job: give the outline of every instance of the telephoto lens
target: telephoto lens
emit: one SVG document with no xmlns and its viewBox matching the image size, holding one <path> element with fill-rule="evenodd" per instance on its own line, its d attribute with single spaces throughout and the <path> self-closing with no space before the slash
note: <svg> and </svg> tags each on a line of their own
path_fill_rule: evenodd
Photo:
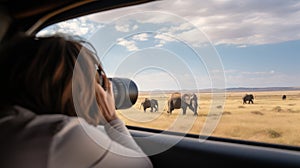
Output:
<svg viewBox="0 0 300 168">
<path fill-rule="evenodd" d="M 125 109 L 129 108 L 136 103 L 138 96 L 138 90 L 137 86 L 134 81 L 131 80 L 127 78 L 121 78 L 115 77 L 117 78 L 109 78 L 109 79 L 112 83 L 113 90 L 115 102 L 115 108 L 118 109 Z"/>
</svg>

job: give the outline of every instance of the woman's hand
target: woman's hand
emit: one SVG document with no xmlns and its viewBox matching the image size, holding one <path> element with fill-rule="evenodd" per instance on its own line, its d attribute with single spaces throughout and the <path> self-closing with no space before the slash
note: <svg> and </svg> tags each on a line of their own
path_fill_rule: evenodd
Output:
<svg viewBox="0 0 300 168">
<path fill-rule="evenodd" d="M 116 113 L 115 106 L 114 97 L 112 89 L 111 82 L 108 82 L 109 84 L 107 91 L 106 91 L 102 88 L 100 84 L 95 81 L 96 89 L 96 97 L 97 101 L 100 111 L 100 112 L 104 118 L 106 122 L 109 122 L 118 118 L 117 114 Z"/>
</svg>

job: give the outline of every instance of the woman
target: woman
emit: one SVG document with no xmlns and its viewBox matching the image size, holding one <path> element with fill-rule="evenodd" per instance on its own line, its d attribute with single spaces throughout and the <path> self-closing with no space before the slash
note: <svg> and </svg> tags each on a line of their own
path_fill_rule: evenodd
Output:
<svg viewBox="0 0 300 168">
<path fill-rule="evenodd" d="M 114 106 L 114 99 L 111 85 L 104 72 L 91 45 L 84 41 L 66 36 L 55 36 L 39 38 L 24 36 L 19 36 L 13 39 L 0 49 L 0 75 L 2 79 L 0 86 L 1 91 L 0 98 L 0 129 L 1 137 L 0 142 L 1 152 L 0 167 L 73 167 L 153 167 L 150 161 L 130 135 L 123 122 L 119 119 Z"/>
</svg>

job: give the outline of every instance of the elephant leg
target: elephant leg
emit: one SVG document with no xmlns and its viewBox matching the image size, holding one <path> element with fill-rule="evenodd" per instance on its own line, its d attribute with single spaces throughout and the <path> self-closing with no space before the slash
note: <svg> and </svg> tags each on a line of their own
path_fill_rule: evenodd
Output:
<svg viewBox="0 0 300 168">
<path fill-rule="evenodd" d="M 170 114 L 172 114 L 172 112 L 174 109 L 174 108 L 173 106 L 170 110 Z"/>
<path fill-rule="evenodd" d="M 168 103 L 168 108 L 169 108 L 167 112 L 171 114 L 172 114 L 172 110 L 174 109 L 173 103 L 171 102 Z"/>
<path fill-rule="evenodd" d="M 153 112 L 153 107 L 151 105 L 151 108 L 150 112 Z"/>
<path fill-rule="evenodd" d="M 186 115 L 186 108 L 184 108 L 183 111 L 183 115 Z"/>
<path fill-rule="evenodd" d="M 198 104 L 196 100 L 192 100 L 189 106 L 189 107 L 194 113 L 194 115 L 198 115 L 197 112 Z"/>
<path fill-rule="evenodd" d="M 175 108 L 170 108 L 170 111 L 167 113 L 172 114 L 172 112 L 174 109 Z"/>
<path fill-rule="evenodd" d="M 187 107 L 185 106 L 182 107 L 183 113 L 183 115 L 186 115 L 186 111 Z"/>
<path fill-rule="evenodd" d="M 144 107 L 144 112 L 146 112 L 146 107 Z"/>
<path fill-rule="evenodd" d="M 198 106 L 199 105 L 195 104 L 194 111 L 194 115 L 197 115 L 198 117 L 197 109 L 198 111 Z"/>
</svg>

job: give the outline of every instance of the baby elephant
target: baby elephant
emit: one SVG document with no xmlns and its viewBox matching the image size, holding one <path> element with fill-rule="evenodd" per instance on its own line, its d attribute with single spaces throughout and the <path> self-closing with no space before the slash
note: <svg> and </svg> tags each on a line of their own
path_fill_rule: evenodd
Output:
<svg viewBox="0 0 300 168">
<path fill-rule="evenodd" d="M 155 112 L 158 111 L 158 101 L 155 99 L 151 99 L 145 98 L 145 100 L 141 103 L 141 107 L 142 105 L 145 113 L 147 108 L 151 108 L 150 112 L 153 112 L 153 109 L 155 109 L 154 113 Z"/>
</svg>

